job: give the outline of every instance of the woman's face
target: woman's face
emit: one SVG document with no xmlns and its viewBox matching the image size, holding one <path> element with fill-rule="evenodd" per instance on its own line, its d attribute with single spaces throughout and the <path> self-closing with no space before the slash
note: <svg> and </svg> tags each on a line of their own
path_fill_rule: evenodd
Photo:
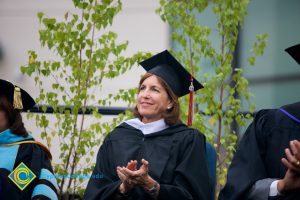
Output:
<svg viewBox="0 0 300 200">
<path fill-rule="evenodd" d="M 147 123 L 151 122 L 156 121 L 162 118 L 162 114 L 166 111 L 168 106 L 172 106 L 170 100 L 166 91 L 159 82 L 156 76 L 154 75 L 153 75 L 144 80 L 144 81 L 141 85 L 139 91 L 140 89 L 137 99 L 137 108 L 139 113 L 142 117 L 142 122 Z"/>
<path fill-rule="evenodd" d="M 7 129 L 8 121 L 7 120 L 6 113 L 4 111 L 0 110 L 0 132 L 2 132 Z"/>
</svg>

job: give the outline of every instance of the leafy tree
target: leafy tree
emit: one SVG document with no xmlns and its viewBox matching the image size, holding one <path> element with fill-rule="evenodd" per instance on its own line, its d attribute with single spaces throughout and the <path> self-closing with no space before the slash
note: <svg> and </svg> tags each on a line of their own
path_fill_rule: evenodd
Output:
<svg viewBox="0 0 300 200">
<path fill-rule="evenodd" d="M 246 108 L 249 113 L 254 113 L 255 105 L 249 102 L 249 98 L 253 94 L 249 91 L 247 79 L 243 75 L 243 69 L 239 66 L 235 66 L 233 61 L 240 28 L 247 13 L 247 8 L 250 0 L 160 0 L 160 7 L 157 11 L 163 21 L 167 22 L 173 30 L 171 34 L 172 40 L 176 46 L 177 51 L 173 52 L 176 56 L 204 85 L 204 89 L 197 93 L 194 100 L 196 103 L 193 127 L 198 129 L 206 135 L 208 141 L 214 145 L 216 149 L 218 158 L 217 173 L 217 193 L 224 186 L 226 179 L 227 169 L 230 163 L 237 144 L 237 134 L 232 127 L 233 122 L 239 127 L 245 126 L 247 122 L 252 119 L 252 114 L 242 114 L 242 101 L 248 102 Z M 255 65 L 255 61 L 256 57 L 262 55 L 266 46 L 267 34 L 259 34 L 257 37 L 249 56 L 248 61 L 249 65 Z M 199 19 L 204 10 L 211 8 L 217 21 L 216 27 L 209 27 L 201 24 Z M 188 101 L 186 98 L 181 101 L 183 117 L 185 120 L 188 107 Z M 220 42 L 216 47 L 213 43 L 210 37 L 212 33 L 217 33 Z M 199 67 L 203 60 L 208 61 L 207 66 Z"/>
<path fill-rule="evenodd" d="M 37 14 L 41 27 L 39 31 L 39 39 L 42 47 L 49 49 L 55 55 L 55 59 L 47 60 L 39 60 L 36 51 L 29 51 L 29 60 L 27 65 L 21 67 L 22 73 L 34 78 L 36 84 L 39 88 L 39 95 L 36 100 L 42 110 L 46 111 L 46 105 L 52 106 L 55 117 L 44 114 L 30 114 L 29 118 L 34 118 L 37 126 L 42 130 L 41 137 L 47 141 L 47 145 L 51 150 L 51 143 L 55 137 L 59 141 L 60 161 L 53 162 L 55 174 L 63 176 L 58 176 L 59 190 L 60 196 L 72 194 L 78 194 L 82 195 L 84 190 L 81 186 L 83 182 L 89 178 L 84 176 L 90 174 L 94 166 L 92 160 L 104 137 L 114 127 L 126 117 L 123 113 L 110 122 L 99 123 L 102 117 L 95 106 L 101 105 L 106 106 L 111 105 L 112 102 L 121 100 L 131 106 L 137 89 L 120 90 L 115 94 L 110 94 L 105 97 L 101 95 L 101 88 L 104 81 L 110 81 L 123 74 L 150 54 L 137 53 L 131 57 L 122 56 L 128 45 L 128 41 L 118 44 L 116 33 L 107 30 L 122 7 L 121 0 L 90 0 L 86 1 L 78 0 L 73 0 L 73 4 L 76 9 L 75 13 L 66 12 L 62 21 L 47 16 L 41 12 Z M 51 91 L 44 89 L 51 82 Z M 67 109 L 59 105 L 66 105 L 72 109 Z M 91 112 L 92 116 L 87 116 L 87 111 Z"/>
</svg>

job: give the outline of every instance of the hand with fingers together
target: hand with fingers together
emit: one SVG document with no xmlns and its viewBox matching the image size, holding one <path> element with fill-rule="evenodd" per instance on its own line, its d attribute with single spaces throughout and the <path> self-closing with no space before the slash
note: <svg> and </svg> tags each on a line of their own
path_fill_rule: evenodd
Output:
<svg viewBox="0 0 300 200">
<path fill-rule="evenodd" d="M 136 171 L 137 169 L 137 161 L 135 160 L 130 160 L 132 161 L 128 162 L 126 168 L 124 167 L 117 167 L 117 172 L 118 176 L 122 182 L 119 188 L 120 192 L 123 194 L 127 193 L 135 186 L 135 182 L 130 179 L 125 173 L 124 175 L 123 169 L 127 169 L 131 171 Z"/>
<path fill-rule="evenodd" d="M 278 191 L 283 194 L 293 190 L 298 189 L 300 188 L 300 142 L 296 140 L 294 140 L 290 142 L 290 149 L 285 149 L 285 153 L 287 158 L 282 158 L 282 162 L 288 169 L 283 179 L 279 180 L 278 185 Z"/>
<path fill-rule="evenodd" d="M 122 182 L 120 189 L 121 193 L 123 188 L 122 184 L 126 186 L 129 181 L 131 187 L 128 188 L 131 189 L 136 186 L 139 186 L 145 189 L 146 192 L 150 191 L 150 195 L 155 196 L 159 195 L 158 194 L 159 186 L 154 179 L 152 179 L 148 173 L 149 169 L 149 162 L 144 159 L 141 160 L 142 165 L 141 166 L 138 170 L 136 169 L 137 161 L 132 161 L 128 164 L 126 168 L 124 167 L 119 167 L 117 168 L 117 172 Z M 156 185 L 154 193 L 151 193 L 151 189 Z M 124 182 L 128 182 L 125 185 Z M 127 191 L 129 190 L 124 190 Z"/>
</svg>

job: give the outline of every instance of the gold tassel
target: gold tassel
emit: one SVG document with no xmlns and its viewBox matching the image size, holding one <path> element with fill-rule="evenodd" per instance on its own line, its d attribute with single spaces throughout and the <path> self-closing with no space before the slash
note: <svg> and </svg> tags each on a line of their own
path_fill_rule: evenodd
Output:
<svg viewBox="0 0 300 200">
<path fill-rule="evenodd" d="M 22 110 L 23 108 L 22 100 L 21 95 L 21 91 L 19 87 L 15 86 L 14 89 L 14 93 L 13 106 L 15 109 L 19 109 Z"/>
</svg>

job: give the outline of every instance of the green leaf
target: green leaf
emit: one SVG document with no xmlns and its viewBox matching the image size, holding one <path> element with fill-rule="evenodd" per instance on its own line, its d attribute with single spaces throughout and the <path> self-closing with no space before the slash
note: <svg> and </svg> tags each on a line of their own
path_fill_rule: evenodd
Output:
<svg viewBox="0 0 300 200">
<path fill-rule="evenodd" d="M 40 24 L 44 15 L 44 13 L 42 12 L 38 12 L 37 15 L 37 16 L 38 17 Z"/>
</svg>

